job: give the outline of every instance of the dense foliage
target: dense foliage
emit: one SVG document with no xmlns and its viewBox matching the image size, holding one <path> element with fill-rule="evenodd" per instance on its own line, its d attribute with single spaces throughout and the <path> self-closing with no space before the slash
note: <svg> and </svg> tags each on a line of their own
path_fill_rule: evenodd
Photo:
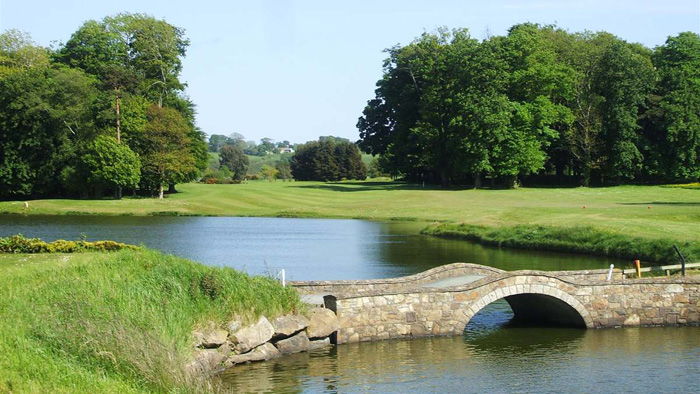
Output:
<svg viewBox="0 0 700 394">
<path fill-rule="evenodd" d="M 318 141 L 314 141 L 298 146 L 290 164 L 291 172 L 296 180 L 336 181 L 346 179 L 353 179 L 362 180 L 366 178 L 367 172 L 358 147 L 349 141 L 331 137 L 321 137 Z"/>
<path fill-rule="evenodd" d="M 93 242 L 81 240 L 75 241 L 58 240 L 51 242 L 46 242 L 37 238 L 27 238 L 20 234 L 12 236 L 0 238 L 0 253 L 68 253 L 85 252 L 108 251 L 115 251 L 125 249 L 138 250 L 136 246 L 110 241 L 97 241 Z"/>
<path fill-rule="evenodd" d="M 511 28 L 506 36 L 494 36 L 480 42 L 470 36 L 467 30 L 440 30 L 433 34 L 426 33 L 408 45 L 389 48 L 382 79 L 377 82 L 376 97 L 369 101 L 357 125 L 360 131 L 360 146 L 365 152 L 383 155 L 379 163 L 384 171 L 411 179 L 433 181 L 446 186 L 452 182 L 480 184 L 485 177 L 511 187 L 526 175 L 555 176 L 558 183 L 567 177 L 583 184 L 637 180 L 660 181 L 696 179 L 700 176 L 700 105 L 700 36 L 690 32 L 669 38 L 665 44 L 653 50 L 627 42 L 608 33 L 570 33 L 557 27 L 522 24 Z"/>
<path fill-rule="evenodd" d="M 188 44 L 181 29 L 147 15 L 135 14 L 120 14 L 98 21 L 87 21 L 57 50 L 42 48 L 34 44 L 26 34 L 11 30 L 0 35 L 0 197 L 11 198 L 50 196 L 102 196 L 105 192 L 120 197 L 122 188 L 138 186 L 142 193 L 151 195 L 162 191 L 164 185 L 173 188 L 175 183 L 193 180 L 206 166 L 207 148 L 203 133 L 195 126 L 194 105 L 184 94 L 184 83 L 179 80 L 184 55 Z"/>
<path fill-rule="evenodd" d="M 248 156 L 244 154 L 243 150 L 239 147 L 235 145 L 225 145 L 220 151 L 220 166 L 226 166 L 232 173 L 232 178 L 235 180 L 241 180 L 245 178 L 249 162 Z"/>
</svg>

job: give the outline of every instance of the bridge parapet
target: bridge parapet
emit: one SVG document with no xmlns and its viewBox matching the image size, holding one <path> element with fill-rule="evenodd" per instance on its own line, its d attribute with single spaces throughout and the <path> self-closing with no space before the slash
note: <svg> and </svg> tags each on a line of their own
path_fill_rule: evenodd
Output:
<svg viewBox="0 0 700 394">
<path fill-rule="evenodd" d="M 479 272 L 491 274 L 473 282 L 447 287 L 427 287 L 419 285 L 447 277 L 450 273 L 474 274 L 474 266 L 464 271 L 447 267 L 424 276 L 414 275 L 412 280 L 381 281 L 379 286 L 374 283 L 358 283 L 363 289 L 346 290 L 352 281 L 346 281 L 338 287 L 332 287 L 333 282 L 323 284 L 330 290 L 341 290 L 325 297 L 326 306 L 335 311 L 341 324 L 336 338 L 338 343 L 434 335 L 460 335 L 472 317 L 488 304 L 504 298 L 511 306 L 516 317 L 591 328 L 628 326 L 681 325 L 700 325 L 700 277 L 672 278 L 623 279 L 621 273 L 617 273 L 612 281 L 606 281 L 603 276 L 608 270 L 551 272 L 543 271 L 522 271 L 508 272 L 492 269 Z"/>
<path fill-rule="evenodd" d="M 395 278 L 360 280 L 318 281 L 294 281 L 288 283 L 302 295 L 313 294 L 361 294 L 373 292 L 382 293 L 396 291 L 404 291 L 418 287 L 424 284 L 447 278 L 472 275 L 477 276 L 490 276 L 506 272 L 496 268 L 474 264 L 462 263 L 454 263 L 433 268 L 417 274 Z"/>
</svg>

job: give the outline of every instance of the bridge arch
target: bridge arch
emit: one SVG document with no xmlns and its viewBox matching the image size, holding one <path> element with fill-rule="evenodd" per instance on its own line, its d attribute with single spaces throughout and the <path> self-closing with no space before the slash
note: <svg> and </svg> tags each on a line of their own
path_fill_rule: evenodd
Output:
<svg viewBox="0 0 700 394">
<path fill-rule="evenodd" d="M 501 281 L 495 283 L 491 286 L 492 290 L 476 300 L 465 312 L 465 318 L 464 328 L 481 309 L 497 300 L 504 299 L 508 302 L 516 317 L 562 325 L 594 328 L 593 321 L 588 311 L 581 302 L 571 295 L 550 284 L 524 285 L 505 284 Z"/>
</svg>

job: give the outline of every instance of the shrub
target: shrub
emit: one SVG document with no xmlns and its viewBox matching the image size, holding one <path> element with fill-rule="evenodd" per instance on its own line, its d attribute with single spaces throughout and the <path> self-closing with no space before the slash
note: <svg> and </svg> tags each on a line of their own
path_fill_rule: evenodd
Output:
<svg viewBox="0 0 700 394">
<path fill-rule="evenodd" d="M 112 241 L 97 241 L 93 242 L 80 240 L 76 241 L 59 240 L 48 243 L 36 238 L 27 238 L 20 234 L 8 237 L 0 238 L 0 253 L 73 253 L 103 251 L 115 251 L 125 249 L 138 250 L 138 247 Z"/>
</svg>

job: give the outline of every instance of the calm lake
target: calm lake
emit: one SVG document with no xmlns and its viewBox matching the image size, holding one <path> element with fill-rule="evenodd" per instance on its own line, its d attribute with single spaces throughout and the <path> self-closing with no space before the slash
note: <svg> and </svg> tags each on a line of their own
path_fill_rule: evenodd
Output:
<svg viewBox="0 0 700 394">
<path fill-rule="evenodd" d="M 211 265 L 228 266 L 254 274 L 275 274 L 281 269 L 285 269 L 288 280 L 317 280 L 382 278 L 414 274 L 446 263 L 463 262 L 482 264 L 509 270 L 527 269 L 552 270 L 607 268 L 612 262 L 617 266 L 628 263 L 612 259 L 570 254 L 507 250 L 483 246 L 473 243 L 418 235 L 426 223 L 404 222 L 374 222 L 358 220 L 264 218 L 216 217 L 145 217 L 123 216 L 38 216 L 0 215 L 0 237 L 20 233 L 29 237 L 39 237 L 47 241 L 62 239 L 112 240 L 149 247 Z"/>
<path fill-rule="evenodd" d="M 472 319 L 462 336 L 349 344 L 318 351 L 293 355 L 268 362 L 237 366 L 218 378 L 233 392 L 310 392 L 347 393 L 360 392 L 415 393 L 582 392 L 695 392 L 700 374 L 700 328 L 636 328 L 597 330 L 514 326 L 508 322 L 513 314 L 503 300 L 488 306 Z M 528 269 L 552 270 L 606 268 L 611 264 L 628 266 L 628 262 L 587 256 L 497 249 L 466 242 L 446 240 L 418 235 L 423 223 L 386 223 L 351 220 L 282 219 L 278 218 L 43 216 L 0 215 L 0 237 L 18 233 L 47 240 L 86 238 L 90 240 L 108 239 L 150 247 L 212 265 L 229 266 L 255 274 L 275 273 L 284 267 L 289 280 L 382 278 L 413 274 L 445 263 L 466 262 L 489 265 L 507 270 Z"/>
</svg>

